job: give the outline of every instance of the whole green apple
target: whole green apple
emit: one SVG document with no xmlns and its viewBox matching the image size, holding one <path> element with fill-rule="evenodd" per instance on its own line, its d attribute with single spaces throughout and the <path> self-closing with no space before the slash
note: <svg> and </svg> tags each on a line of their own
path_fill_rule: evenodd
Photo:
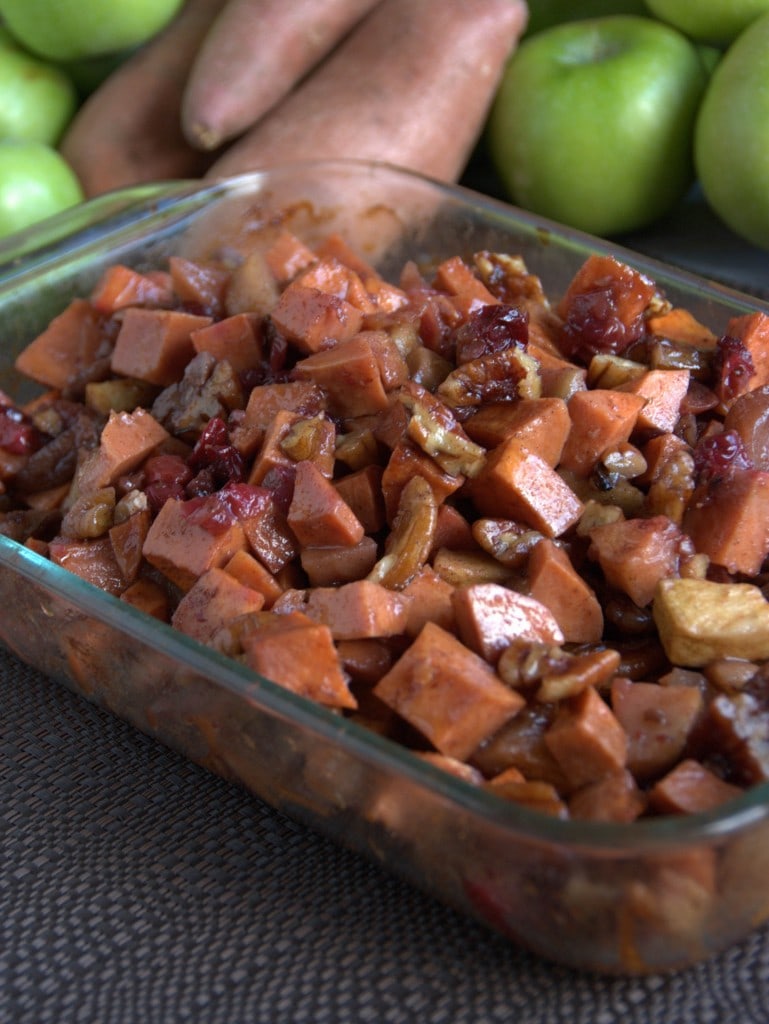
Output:
<svg viewBox="0 0 769 1024">
<path fill-rule="evenodd" d="M 55 145 L 75 112 L 78 102 L 74 84 L 64 72 L 18 48 L 0 45 L 0 138 L 26 139 Z"/>
<path fill-rule="evenodd" d="M 0 0 L 0 15 L 13 36 L 32 52 L 50 60 L 66 61 L 119 52 L 145 42 L 167 24 L 182 5 L 183 0 Z"/>
<path fill-rule="evenodd" d="M 613 235 L 644 227 L 665 214 L 684 194 L 693 180 L 692 140 L 695 116 L 709 76 L 696 46 L 676 30 L 646 17 L 609 16 L 555 26 L 524 41 L 508 62 L 488 120 L 486 137 L 492 161 L 513 202 L 531 211 L 597 235 Z"/>
<path fill-rule="evenodd" d="M 613 14 L 634 14 L 641 15 L 648 14 L 645 0 L 582 0 L 576 5 L 573 0 L 532 0 L 529 4 L 529 18 L 526 30 L 526 35 L 532 35 L 544 29 L 562 23 Z"/>
<path fill-rule="evenodd" d="M 76 204 L 83 200 L 83 193 L 77 177 L 57 150 L 42 143 L 10 140 L 0 141 L 0 236 L 4 236 L 27 227 Z"/>
<path fill-rule="evenodd" d="M 695 164 L 705 198 L 719 217 L 737 234 L 762 248 L 769 248 L 769 60 L 769 14 L 765 14 L 746 29 L 729 48 L 713 72 L 701 106 L 696 125 L 694 142 Z"/>
<path fill-rule="evenodd" d="M 695 0 L 646 0 L 647 7 L 654 16 L 677 28 L 693 39 L 722 46 L 728 45 L 753 21 L 769 9 L 769 0 Z"/>
</svg>

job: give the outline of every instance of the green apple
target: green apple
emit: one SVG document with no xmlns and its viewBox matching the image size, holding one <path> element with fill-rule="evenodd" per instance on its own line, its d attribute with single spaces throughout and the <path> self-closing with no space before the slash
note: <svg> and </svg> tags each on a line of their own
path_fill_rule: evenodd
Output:
<svg viewBox="0 0 769 1024">
<path fill-rule="evenodd" d="M 66 61 L 119 52 L 147 41 L 169 22 L 182 5 L 183 0 L 0 0 L 0 15 L 13 36 L 32 52 L 50 60 Z"/>
<path fill-rule="evenodd" d="M 529 17 L 526 31 L 526 35 L 532 35 L 542 30 L 562 23 L 613 14 L 634 14 L 641 15 L 648 14 L 645 0 L 581 0 L 580 4 L 571 0 L 532 0 L 529 4 Z"/>
<path fill-rule="evenodd" d="M 523 41 L 507 65 L 488 120 L 486 138 L 491 159 L 513 202 L 531 211 L 597 235 L 613 235 L 644 227 L 665 214 L 685 194 L 693 179 L 692 138 L 697 109 L 709 76 L 697 47 L 678 31 L 646 17 L 609 16 L 555 26 Z"/>
<path fill-rule="evenodd" d="M 737 234 L 762 248 L 769 248 L 769 61 L 769 14 L 765 14 L 746 29 L 729 48 L 713 72 L 698 115 L 694 142 L 695 164 L 705 198 L 719 217 Z"/>
<path fill-rule="evenodd" d="M 753 21 L 769 9 L 769 0 L 646 0 L 649 11 L 657 18 L 677 28 L 693 39 L 722 46 L 728 45 Z"/>
<path fill-rule="evenodd" d="M 62 156 L 52 147 L 36 142 L 6 140 L 0 142 L 0 236 L 6 236 L 83 201 L 83 194 L 79 181 Z"/>
<path fill-rule="evenodd" d="M 0 44 L 0 138 L 26 139 L 56 145 L 77 107 L 78 100 L 74 84 L 63 71 L 17 48 Z"/>
</svg>

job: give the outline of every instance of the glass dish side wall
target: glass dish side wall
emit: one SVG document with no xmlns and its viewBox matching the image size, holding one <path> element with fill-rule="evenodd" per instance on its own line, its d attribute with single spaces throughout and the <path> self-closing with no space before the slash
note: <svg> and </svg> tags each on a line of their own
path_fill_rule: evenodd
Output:
<svg viewBox="0 0 769 1024">
<path fill-rule="evenodd" d="M 755 791 L 731 820 L 704 822 L 701 828 L 675 822 L 651 830 L 586 828 L 575 823 L 557 823 L 493 800 L 339 718 L 273 686 L 98 592 L 10 541 L 0 537 L 0 599 L 7 610 L 0 624 L 0 640 L 18 656 L 219 774 L 245 785 L 256 795 L 373 858 L 536 952 L 576 967 L 630 973 L 684 966 L 732 943 L 769 915 L 769 889 L 763 863 L 769 850 L 766 795 Z M 168 254 L 203 255 L 224 245 L 248 248 L 256 243 L 268 211 L 285 210 L 289 226 L 307 240 L 337 229 L 386 270 L 397 271 L 406 257 L 428 264 L 447 256 L 488 248 L 521 254 L 556 297 L 596 243 L 510 211 L 499 204 L 380 167 L 345 164 L 311 170 L 302 167 L 243 179 L 208 192 L 204 201 L 188 195 L 171 202 L 147 225 L 125 224 L 0 282 L 4 340 L 0 387 L 14 394 L 20 384 L 11 366 L 15 355 L 75 293 L 85 293 L 106 265 L 119 261 L 143 268 L 160 264 Z M 717 330 L 731 314 L 762 306 L 639 258 L 631 261 L 652 274 L 669 295 Z"/>
</svg>

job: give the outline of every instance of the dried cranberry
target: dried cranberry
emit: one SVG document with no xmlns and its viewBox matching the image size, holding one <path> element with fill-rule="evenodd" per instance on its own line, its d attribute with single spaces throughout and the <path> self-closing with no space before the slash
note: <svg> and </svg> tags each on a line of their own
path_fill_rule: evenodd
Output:
<svg viewBox="0 0 769 1024">
<path fill-rule="evenodd" d="M 230 443 L 228 430 L 224 421 L 219 417 L 213 417 L 209 421 L 189 457 L 189 468 L 196 477 L 203 473 L 202 481 L 193 488 L 194 493 L 208 493 L 234 480 L 242 480 L 245 474 L 246 466 L 243 455 Z"/>
<path fill-rule="evenodd" d="M 460 364 L 516 346 L 524 347 L 528 340 L 528 315 L 526 311 L 514 305 L 501 303 L 484 305 L 471 313 L 466 322 L 461 325 L 456 332 L 456 362 Z"/>
<path fill-rule="evenodd" d="M 190 499 L 185 504 L 185 514 L 190 521 L 210 533 L 215 535 L 223 533 L 239 520 L 250 518 L 259 514 L 271 501 L 269 494 L 264 488 L 246 484 L 230 484 L 211 494 Z"/>
<path fill-rule="evenodd" d="M 753 464 L 746 447 L 740 435 L 735 430 L 728 430 L 717 434 L 704 437 L 699 440 L 694 449 L 694 466 L 697 482 L 701 484 L 726 476 L 733 472 L 753 469 Z"/>
<path fill-rule="evenodd" d="M 243 483 L 235 483 L 225 486 L 219 493 L 220 500 L 226 503 L 235 517 L 239 520 L 248 519 L 260 515 L 273 499 L 269 490 L 265 487 Z"/>
<path fill-rule="evenodd" d="M 741 340 L 729 335 L 719 338 L 713 358 L 712 367 L 715 378 L 715 388 L 719 398 L 725 401 L 732 401 L 748 389 L 748 382 L 756 370 L 751 354 Z"/>
<path fill-rule="evenodd" d="M 20 410 L 11 406 L 0 406 L 0 448 L 12 454 L 23 455 L 30 454 L 43 446 L 43 436 L 28 417 Z"/>
<path fill-rule="evenodd" d="M 185 460 L 177 455 L 165 454 L 149 458 L 145 465 L 145 477 L 144 490 L 151 510 L 156 514 L 168 499 L 183 499 L 185 495 L 185 488 L 191 477 L 191 472 Z"/>
<path fill-rule="evenodd" d="M 615 292 L 611 286 L 576 295 L 571 301 L 567 318 L 562 329 L 561 346 L 565 354 L 587 360 L 597 353 L 620 354 L 643 335 L 644 321 L 642 314 L 627 324 L 618 314 Z"/>
<path fill-rule="evenodd" d="M 276 507 L 284 513 L 288 511 L 293 496 L 296 471 L 295 466 L 275 465 L 268 470 L 261 482 L 263 486 L 271 495 Z"/>
</svg>

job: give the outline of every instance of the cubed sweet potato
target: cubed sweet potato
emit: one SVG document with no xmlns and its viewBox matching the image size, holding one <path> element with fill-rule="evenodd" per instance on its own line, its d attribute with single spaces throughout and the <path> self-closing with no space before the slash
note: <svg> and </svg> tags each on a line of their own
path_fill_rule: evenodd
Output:
<svg viewBox="0 0 769 1024">
<path fill-rule="evenodd" d="M 759 572 L 769 552 L 769 471 L 743 470 L 712 480 L 701 500 L 691 502 L 684 516 L 683 529 L 691 538 L 697 550 L 707 555 L 714 564 L 722 566 L 730 572 L 754 576 Z"/>
<path fill-rule="evenodd" d="M 291 623 L 288 616 L 272 616 L 276 620 L 272 628 L 254 631 L 244 638 L 246 664 L 255 672 L 297 694 L 329 707 L 353 709 L 358 705 L 350 690 L 330 630 L 326 625 L 314 623 L 308 625 Z M 285 627 L 281 629 L 281 620 L 285 620 Z"/>
<path fill-rule="evenodd" d="M 192 332 L 209 325 L 212 321 L 210 317 L 172 310 L 131 307 L 125 310 L 112 355 L 111 366 L 113 372 L 165 387 L 179 380 L 185 368 L 195 353 L 191 337 Z"/>
<path fill-rule="evenodd" d="M 309 354 L 349 339 L 360 330 L 363 318 L 361 311 L 350 303 L 326 291 L 292 282 L 281 294 L 271 312 L 272 321 L 278 330 L 302 352 Z"/>
<path fill-rule="evenodd" d="M 602 638 L 604 621 L 602 608 L 592 588 L 576 570 L 566 551 L 550 539 L 543 538 L 534 547 L 529 558 L 528 567 L 529 593 L 536 600 L 549 609 L 562 632 L 566 642 L 581 643 L 596 643 Z"/>
<path fill-rule="evenodd" d="M 190 509 L 194 503 L 169 498 L 165 503 L 152 523 L 146 537 L 143 548 L 143 556 L 182 590 L 187 591 L 203 573 L 209 569 L 225 565 L 236 551 L 246 547 L 246 538 L 241 524 L 234 519 L 222 532 L 211 532 L 191 516 Z"/>
<path fill-rule="evenodd" d="M 336 587 L 314 587 L 309 590 L 304 610 L 313 619 L 329 626 L 335 641 L 394 636 L 403 632 L 407 622 L 410 601 L 408 597 L 365 579 L 361 579 Z"/>
<path fill-rule="evenodd" d="M 689 758 L 681 762 L 651 788 L 649 795 L 649 803 L 658 813 L 669 814 L 690 814 L 710 811 L 741 794 L 741 789 L 723 780 L 712 771 L 694 759 Z"/>
<path fill-rule="evenodd" d="M 563 643 L 563 634 L 554 616 L 545 606 L 535 599 L 495 583 L 481 583 L 456 588 L 451 596 L 459 635 L 465 644 L 491 664 L 495 664 L 502 652 L 512 641 L 521 639 L 551 644 Z"/>
<path fill-rule="evenodd" d="M 680 417 L 681 405 L 686 396 L 690 381 L 690 373 L 688 369 L 681 370 L 649 370 L 638 377 L 620 386 L 618 390 L 624 393 L 636 395 L 644 399 L 644 405 L 639 409 L 634 428 L 644 435 L 659 433 L 671 433 L 676 426 Z"/>
<path fill-rule="evenodd" d="M 168 433 L 150 412 L 138 407 L 133 413 L 111 413 L 101 433 L 99 446 L 86 455 L 79 466 L 76 477 L 78 492 L 84 494 L 113 483 L 120 477 L 138 466 L 170 437 Z"/>
<path fill-rule="evenodd" d="M 365 578 L 373 569 L 378 557 L 378 545 L 372 537 L 365 535 L 355 545 L 303 546 L 299 556 L 302 569 L 306 574 L 311 586 L 327 587 L 347 583 Z"/>
<path fill-rule="evenodd" d="M 92 366 L 103 343 L 104 333 L 103 319 L 86 299 L 75 298 L 58 316 L 53 318 L 45 329 L 38 335 L 20 352 L 15 361 L 16 370 L 33 380 L 47 387 L 62 390 L 83 371 Z"/>
<path fill-rule="evenodd" d="M 465 761 L 479 745 L 522 708 L 524 699 L 504 686 L 487 663 L 458 640 L 435 624 L 427 623 L 412 644 L 374 688 L 374 693 L 428 739 L 439 752 Z"/>
<path fill-rule="evenodd" d="M 519 441 L 541 457 L 553 468 L 558 465 L 571 425 L 567 404 L 563 399 L 555 397 L 535 399 L 521 399 L 515 402 L 491 403 L 483 406 L 462 424 L 469 436 L 476 442 L 486 448 L 493 448 L 514 435 Z"/>
<path fill-rule="evenodd" d="M 319 388 L 308 382 L 298 381 L 296 382 L 280 382 L 258 385 L 251 389 L 245 409 L 231 432 L 232 444 L 243 454 L 251 457 L 261 444 L 269 427 L 278 412 L 283 412 L 312 417 L 319 415 L 325 410 L 325 399 Z"/>
<path fill-rule="evenodd" d="M 618 676 L 612 683 L 611 694 L 612 711 L 627 734 L 628 744 L 627 766 L 637 780 L 645 782 L 670 770 L 684 755 L 692 731 L 703 711 L 704 703 L 701 691 L 693 686 L 661 686 L 657 683 L 634 681 Z"/>
<path fill-rule="evenodd" d="M 560 466 L 579 476 L 589 476 L 603 453 L 628 440 L 634 430 L 639 414 L 645 403 L 645 399 L 641 395 L 625 393 L 612 389 L 596 389 L 575 392 L 569 400 L 568 409 L 571 421 L 570 431 L 561 456 Z"/>
<path fill-rule="evenodd" d="M 359 543 L 364 535 L 363 526 L 330 481 L 319 471 L 313 462 L 303 461 L 297 464 L 293 496 L 286 520 L 301 544 L 307 546 L 353 546 Z"/>
<path fill-rule="evenodd" d="M 691 545 L 678 526 L 665 515 L 648 518 L 622 519 L 598 526 L 590 531 L 590 555 L 598 561 L 608 582 L 625 593 L 639 606 L 646 606 L 652 601 L 659 581 L 678 574 L 682 555 L 692 554 Z"/>
<path fill-rule="evenodd" d="M 172 615 L 172 626 L 202 643 L 207 643 L 222 626 L 241 615 L 258 611 L 264 606 L 264 594 L 244 585 L 228 572 L 214 567 L 203 573 L 183 596 Z"/>
<path fill-rule="evenodd" d="M 574 697 L 562 702 L 553 723 L 544 736 L 548 748 L 575 789 L 596 782 L 605 776 L 624 770 L 627 756 L 627 738 L 624 730 L 608 705 L 594 687 L 588 687 Z"/>
<path fill-rule="evenodd" d="M 469 492 L 478 511 L 487 516 L 520 520 L 551 538 L 560 536 L 577 523 L 583 510 L 582 502 L 552 467 L 540 456 L 521 443 L 517 437 L 512 437 L 488 453 L 483 467 L 468 485 Z"/>
<path fill-rule="evenodd" d="M 195 352 L 208 352 L 218 360 L 227 360 L 236 374 L 258 368 L 263 355 L 258 317 L 248 313 L 238 313 L 192 331 L 190 336 Z"/>
</svg>

